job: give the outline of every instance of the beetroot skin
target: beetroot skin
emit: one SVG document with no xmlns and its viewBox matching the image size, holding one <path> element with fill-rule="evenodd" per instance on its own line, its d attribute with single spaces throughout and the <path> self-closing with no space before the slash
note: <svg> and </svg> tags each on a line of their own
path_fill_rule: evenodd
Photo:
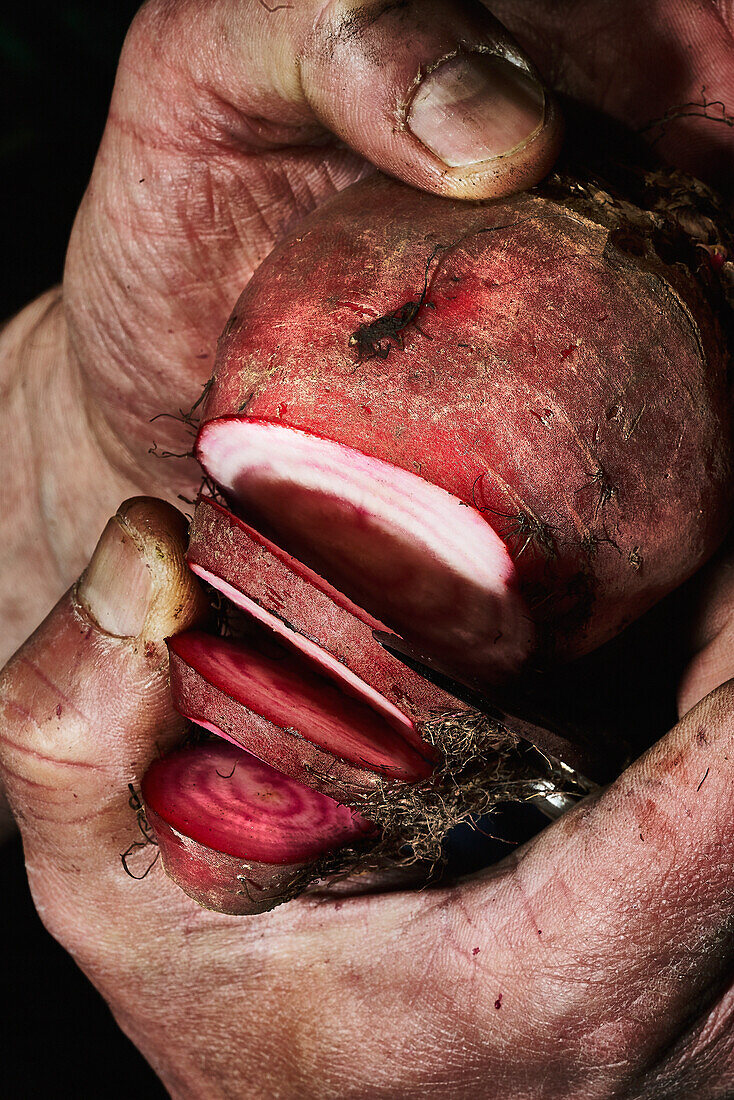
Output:
<svg viewBox="0 0 734 1100">
<path fill-rule="evenodd" d="M 346 190 L 309 218 L 262 265 L 238 301 L 221 343 L 205 419 L 242 415 L 326 437 L 418 475 L 476 508 L 510 550 L 543 649 L 569 659 L 607 640 L 695 570 L 717 545 L 728 522 L 731 490 L 731 426 L 725 342 L 699 282 L 685 262 L 686 233 L 675 239 L 674 213 L 644 213 L 593 185 L 569 182 L 495 202 L 459 203 L 421 194 L 378 175 Z M 368 359 L 349 339 L 361 327 L 419 298 L 429 258 L 440 245 L 431 266 L 425 303 L 414 320 Z M 270 501 L 267 518 L 309 557 L 323 563 L 318 532 L 290 531 L 288 515 L 276 516 L 278 502 Z M 221 483 L 214 425 L 204 425 L 197 450 L 207 473 Z M 272 485 L 244 504 L 258 511 Z M 709 255 L 701 247 L 695 261 L 705 276 Z M 676 205 L 669 187 L 661 200 L 668 211 Z"/>
<path fill-rule="evenodd" d="M 366 795 L 377 788 L 388 804 L 409 789 L 444 807 L 449 790 L 458 811 L 441 818 L 441 831 L 470 813 L 441 751 L 450 745 L 426 732 L 442 721 L 456 743 L 470 747 L 478 714 L 380 649 L 372 630 L 393 632 L 419 661 L 485 690 L 520 677 L 523 669 L 579 656 L 608 640 L 696 570 L 718 545 L 730 519 L 732 441 L 728 362 L 731 265 L 716 201 L 701 185 L 675 174 L 628 175 L 635 202 L 596 182 L 557 175 L 536 191 L 495 202 L 459 203 L 431 197 L 376 175 L 333 198 L 272 252 L 243 293 L 224 332 L 196 446 L 200 462 L 231 508 L 202 500 L 192 530 L 189 564 L 282 648 L 269 656 L 254 636 L 224 640 L 198 633 L 171 640 L 174 700 L 180 712 L 227 740 L 226 759 L 257 779 L 260 760 L 282 772 L 284 808 L 252 832 L 269 798 L 245 782 L 232 786 L 214 776 L 220 748 L 196 747 L 154 765 L 142 789 L 168 872 L 203 905 L 254 913 L 293 895 L 324 869 L 323 854 L 340 843 L 370 843 Z M 213 795 L 186 811 L 191 767 Z M 313 825 L 310 849 L 286 810 L 291 801 Z"/>
</svg>

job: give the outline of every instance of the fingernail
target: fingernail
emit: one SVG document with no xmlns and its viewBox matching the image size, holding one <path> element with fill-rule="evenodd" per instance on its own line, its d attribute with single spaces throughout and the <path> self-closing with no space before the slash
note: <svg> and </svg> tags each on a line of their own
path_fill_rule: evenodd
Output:
<svg viewBox="0 0 734 1100">
<path fill-rule="evenodd" d="M 545 97 L 542 86 L 526 71 L 513 63 L 489 54 L 472 53 L 458 55 L 443 62 L 428 74 L 416 92 L 407 116 L 407 124 L 414 135 L 449 167 L 464 167 L 507 154 L 528 139 L 541 125 L 544 117 Z"/>
<path fill-rule="evenodd" d="M 153 594 L 153 582 L 144 554 L 119 520 L 115 516 L 108 523 L 98 543 L 88 567 L 80 580 L 77 590 L 77 597 L 102 630 L 110 634 L 123 637 L 137 637 L 143 630 Z"/>
</svg>

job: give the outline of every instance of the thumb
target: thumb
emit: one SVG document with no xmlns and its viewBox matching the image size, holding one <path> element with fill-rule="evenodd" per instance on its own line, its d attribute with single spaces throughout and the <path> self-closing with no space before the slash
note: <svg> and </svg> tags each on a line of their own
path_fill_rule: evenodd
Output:
<svg viewBox="0 0 734 1100">
<path fill-rule="evenodd" d="M 504 195 L 533 185 L 548 172 L 558 151 L 561 131 L 559 112 L 531 62 L 500 23 L 476 0 L 416 0 L 400 3 L 382 3 L 347 12 L 343 5 L 331 4 L 329 18 L 319 23 L 301 70 L 302 85 L 316 115 L 336 134 L 378 167 L 418 187 L 449 196 L 474 199 Z"/>
<path fill-rule="evenodd" d="M 254 0 L 211 0 L 207 3 L 149 4 L 140 12 L 126 44 L 113 113 L 161 129 L 161 102 L 175 101 L 175 116 L 166 125 L 190 135 L 203 132 L 207 157 L 211 152 L 211 128 L 225 103 L 224 131 L 245 149 L 268 154 L 291 146 L 302 154 L 311 142 L 322 142 L 324 127 L 377 167 L 417 187 L 451 197 L 478 199 L 501 196 L 533 185 L 548 172 L 557 153 L 562 129 L 558 110 L 527 56 L 479 0 L 385 0 L 356 2 L 309 0 L 283 4 Z M 140 94 L 139 81 L 155 79 L 139 59 L 148 56 L 166 81 L 165 97 Z M 335 172 L 337 186 L 345 184 L 343 167 Z M 217 107 L 202 101 L 202 84 Z M 271 204 L 277 209 L 283 199 L 278 191 Z M 284 184 L 293 188 L 288 168 Z M 181 84 L 171 92 L 171 78 Z"/>
<path fill-rule="evenodd" d="M 130 817 L 128 784 L 141 774 L 159 747 L 162 751 L 179 736 L 183 725 L 171 706 L 168 687 L 168 659 L 164 638 L 186 628 L 204 612 L 205 600 L 185 565 L 186 522 L 172 506 L 152 499 L 137 498 L 127 501 L 106 526 L 87 570 L 0 674 L 0 776 L 23 834 L 26 853 L 48 857 L 56 872 L 94 870 L 101 862 L 110 867 L 110 847 L 119 854 L 129 844 Z M 119 858 L 111 861 L 119 872 Z"/>
</svg>

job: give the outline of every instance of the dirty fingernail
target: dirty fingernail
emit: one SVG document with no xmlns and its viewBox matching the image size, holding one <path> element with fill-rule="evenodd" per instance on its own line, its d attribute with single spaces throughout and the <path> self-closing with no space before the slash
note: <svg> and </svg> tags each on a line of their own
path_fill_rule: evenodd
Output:
<svg viewBox="0 0 734 1100">
<path fill-rule="evenodd" d="M 153 582 L 143 551 L 125 529 L 118 518 L 114 517 L 108 523 L 98 543 L 88 567 L 80 580 L 76 596 L 103 631 L 113 635 L 125 637 L 137 637 L 143 630 L 153 595 Z"/>
<path fill-rule="evenodd" d="M 512 63 L 493 55 L 475 53 L 458 55 L 443 62 L 427 75 L 415 94 L 408 113 L 407 124 L 414 135 L 449 167 L 464 167 L 507 154 L 527 140 L 543 124 L 545 100 L 543 88 L 527 71 Z"/>
</svg>

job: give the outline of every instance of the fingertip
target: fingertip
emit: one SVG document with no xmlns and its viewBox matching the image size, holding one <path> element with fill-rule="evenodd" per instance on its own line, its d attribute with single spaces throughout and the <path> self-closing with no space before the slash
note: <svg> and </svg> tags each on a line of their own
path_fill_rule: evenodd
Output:
<svg viewBox="0 0 734 1100">
<path fill-rule="evenodd" d="M 164 542 L 185 544 L 187 533 L 187 521 L 183 514 L 171 504 L 157 498 L 141 496 L 126 499 L 119 507 L 116 514 L 125 525 L 134 530 L 143 538 L 161 538 Z"/>
<path fill-rule="evenodd" d="M 125 529 L 138 540 L 152 579 L 153 592 L 141 635 L 150 641 L 160 641 L 188 629 L 208 613 L 208 602 L 199 583 L 188 567 L 185 556 L 188 542 L 188 522 L 179 510 L 165 501 L 148 497 L 134 497 L 124 502 L 120 507 L 116 517 Z"/>
<path fill-rule="evenodd" d="M 156 642 L 188 628 L 205 615 L 207 604 L 203 592 L 186 564 L 187 524 L 184 516 L 170 504 L 153 498 L 137 497 L 125 501 L 105 528 L 88 567 L 77 586 L 77 601 L 102 631 L 112 636 L 135 638 Z"/>
<path fill-rule="evenodd" d="M 478 200 L 501 197 L 533 186 L 551 169 L 561 145 L 563 126 L 558 104 L 531 62 L 495 18 L 475 0 L 446 4 L 445 0 L 407 1 L 399 5 L 377 5 L 372 18 L 347 27 L 341 6 L 332 2 L 302 62 L 301 73 L 304 97 L 324 124 L 380 169 L 416 187 L 446 197 Z"/>
</svg>

